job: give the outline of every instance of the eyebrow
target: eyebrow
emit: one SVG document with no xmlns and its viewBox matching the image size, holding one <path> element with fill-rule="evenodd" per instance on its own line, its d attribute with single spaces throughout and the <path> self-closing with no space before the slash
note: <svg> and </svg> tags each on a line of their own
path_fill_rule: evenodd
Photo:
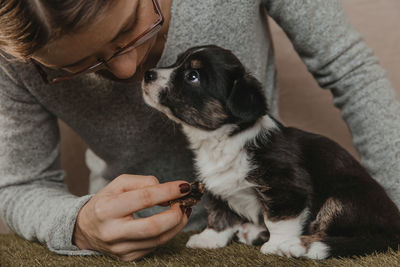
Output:
<svg viewBox="0 0 400 267">
<path fill-rule="evenodd" d="M 113 42 L 116 40 L 120 37 L 121 33 L 125 31 L 130 29 L 130 28 L 136 24 L 137 13 L 139 8 L 138 9 L 138 5 L 135 6 L 135 11 L 126 19 L 125 23 L 121 26 L 119 30 L 110 41 L 106 42 L 109 43 Z M 62 68 L 68 68 L 75 67 L 81 64 L 92 56 L 93 55 L 90 55 L 83 58 L 76 62 L 63 66 L 59 67 Z M 124 29 L 129 25 L 130 26 L 129 29 Z M 132 25 L 130 25 L 128 24 L 132 23 Z"/>
</svg>

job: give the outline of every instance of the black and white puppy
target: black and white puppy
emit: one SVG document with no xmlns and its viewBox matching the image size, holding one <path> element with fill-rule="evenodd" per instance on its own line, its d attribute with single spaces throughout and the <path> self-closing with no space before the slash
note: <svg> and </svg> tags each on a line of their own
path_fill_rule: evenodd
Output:
<svg viewBox="0 0 400 267">
<path fill-rule="evenodd" d="M 208 208 L 208 226 L 204 231 L 190 238 L 186 246 L 194 248 L 214 248 L 226 246 L 236 234 L 239 241 L 250 244 L 262 241 L 261 252 L 267 254 L 276 254 L 291 257 L 303 256 L 314 259 L 323 259 L 327 257 L 361 255 L 377 251 L 385 251 L 390 247 L 397 250 L 400 242 L 400 212 L 382 188 L 355 159 L 336 143 L 322 136 L 283 126 L 280 122 L 268 115 L 266 100 L 259 82 L 247 72 L 238 59 L 229 51 L 216 46 L 193 47 L 179 56 L 177 62 L 166 68 L 152 69 L 146 73 L 142 85 L 144 99 L 147 104 L 162 112 L 175 122 L 181 124 L 195 154 L 199 180 L 204 183 L 210 197 Z"/>
</svg>

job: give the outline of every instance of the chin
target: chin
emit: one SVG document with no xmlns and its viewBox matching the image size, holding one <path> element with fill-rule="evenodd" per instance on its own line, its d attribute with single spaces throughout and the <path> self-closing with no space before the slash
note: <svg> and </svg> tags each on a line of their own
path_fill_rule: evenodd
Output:
<svg viewBox="0 0 400 267">
<path fill-rule="evenodd" d="M 261 245 L 261 253 L 291 257 L 305 257 L 313 259 L 324 259 L 330 257 L 348 257 L 393 249 L 397 250 L 400 240 L 400 212 L 384 190 L 350 154 L 333 141 L 320 135 L 285 126 L 270 114 L 262 85 L 245 68 L 231 51 L 215 46 L 193 47 L 182 54 L 172 66 L 152 69 L 145 74 L 142 84 L 142 91 L 145 102 L 182 126 L 195 156 L 198 175 L 197 179 L 204 184 L 208 197 L 208 226 L 202 233 L 192 236 L 186 245 L 191 248 L 212 249 L 225 246 L 233 239 L 248 244 Z"/>
</svg>

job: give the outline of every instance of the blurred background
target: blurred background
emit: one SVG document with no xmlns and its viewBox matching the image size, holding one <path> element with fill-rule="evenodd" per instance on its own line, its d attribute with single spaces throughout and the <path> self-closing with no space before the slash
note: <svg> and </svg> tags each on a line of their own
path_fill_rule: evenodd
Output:
<svg viewBox="0 0 400 267">
<path fill-rule="evenodd" d="M 281 119 L 285 124 L 328 136 L 343 146 L 354 156 L 358 157 L 357 153 L 352 144 L 351 136 L 337 109 L 332 105 L 332 97 L 329 90 L 321 90 L 299 58 L 283 31 L 270 18 L 270 24 L 272 33 L 278 72 L 278 81 L 280 104 L 280 113 Z M 400 0 L 341 0 L 343 6 L 352 25 L 361 33 L 380 61 L 394 87 L 400 96 L 400 30 L 399 26 L 400 14 Z M 86 194 L 88 189 L 88 171 L 84 162 L 84 155 L 86 146 L 82 141 L 70 128 L 60 121 L 62 144 L 62 162 L 67 174 L 66 182 L 71 192 L 80 196 Z M 5 233 L 9 231 L 0 220 L 0 233 Z"/>
</svg>

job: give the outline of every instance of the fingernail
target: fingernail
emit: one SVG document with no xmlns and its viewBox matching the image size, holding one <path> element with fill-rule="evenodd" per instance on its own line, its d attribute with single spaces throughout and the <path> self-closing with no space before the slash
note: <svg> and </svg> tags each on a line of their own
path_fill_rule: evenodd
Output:
<svg viewBox="0 0 400 267">
<path fill-rule="evenodd" d="M 192 189 L 191 188 L 190 184 L 186 183 L 181 184 L 179 185 L 180 189 L 180 192 L 183 194 L 188 192 Z"/>
<path fill-rule="evenodd" d="M 186 213 L 187 218 L 189 218 L 191 214 L 192 210 L 191 206 L 190 208 L 189 206 L 186 210 L 185 215 Z"/>
<path fill-rule="evenodd" d="M 185 211 L 186 207 L 184 205 L 180 205 L 180 208 L 182 212 L 182 214 L 186 214 L 185 213 L 186 209 Z"/>
</svg>

